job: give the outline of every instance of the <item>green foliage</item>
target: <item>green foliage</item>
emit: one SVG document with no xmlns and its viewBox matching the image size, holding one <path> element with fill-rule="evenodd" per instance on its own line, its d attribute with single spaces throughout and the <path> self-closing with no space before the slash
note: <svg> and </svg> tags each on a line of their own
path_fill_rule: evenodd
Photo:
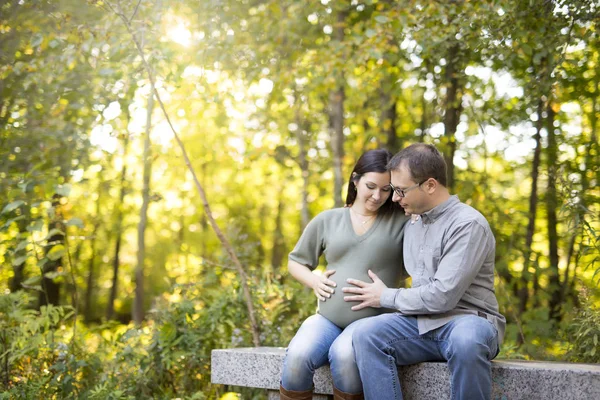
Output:
<svg viewBox="0 0 600 400">
<path fill-rule="evenodd" d="M 88 355 L 81 351 L 76 341 L 68 338 L 73 331 L 68 331 L 64 325 L 74 313 L 67 307 L 44 306 L 38 311 L 28 309 L 33 298 L 21 291 L 0 297 L 0 352 L 2 361 L 1 374 L 5 391 L 11 398 L 36 398 L 53 397 L 59 394 L 63 398 L 77 398 L 82 384 L 89 375 L 88 364 L 85 359 Z"/>
<path fill-rule="evenodd" d="M 203 284 L 177 284 L 168 292 L 157 298 L 147 323 L 140 328 L 110 323 L 90 329 L 79 323 L 75 332 L 72 325 L 72 311 L 65 307 L 43 306 L 39 313 L 28 308 L 32 299 L 22 291 L 0 297 L 0 339 L 3 369 L 1 375 L 6 398 L 43 398 L 48 397 L 102 399 L 130 399 L 145 398 L 168 399 L 175 397 L 194 399 L 218 398 L 222 390 L 210 384 L 210 353 L 212 349 L 245 346 L 251 346 L 252 340 L 245 307 L 235 277 L 230 271 L 217 269 L 206 273 Z M 290 340 L 296 328 L 313 310 L 315 302 L 308 290 L 294 295 L 299 288 L 298 284 L 281 284 L 264 280 L 254 283 L 253 290 L 257 304 L 262 304 L 259 314 L 263 322 L 262 341 L 267 345 L 283 346 Z M 206 281 L 219 283 L 211 288 L 206 286 Z"/>
<path fill-rule="evenodd" d="M 567 336 L 566 340 L 569 345 L 568 359 L 573 362 L 594 363 L 600 363 L 600 309 L 591 302 L 589 297 L 582 293 L 581 300 L 581 307 L 578 309 L 573 321 L 567 330 Z"/>
</svg>

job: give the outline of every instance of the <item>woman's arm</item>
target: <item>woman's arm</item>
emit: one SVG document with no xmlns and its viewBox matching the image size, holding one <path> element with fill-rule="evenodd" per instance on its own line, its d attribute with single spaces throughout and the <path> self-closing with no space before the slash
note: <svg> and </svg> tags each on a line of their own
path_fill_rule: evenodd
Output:
<svg viewBox="0 0 600 400">
<path fill-rule="evenodd" d="M 314 273 L 306 266 L 289 259 L 288 262 L 288 270 L 293 277 L 304 285 L 312 289 L 318 299 L 322 301 L 326 301 L 326 298 L 330 298 L 332 293 L 334 293 L 334 288 L 337 284 L 328 278 L 335 273 L 335 270 L 329 270 L 324 272 L 323 275 L 318 275 Z"/>
</svg>

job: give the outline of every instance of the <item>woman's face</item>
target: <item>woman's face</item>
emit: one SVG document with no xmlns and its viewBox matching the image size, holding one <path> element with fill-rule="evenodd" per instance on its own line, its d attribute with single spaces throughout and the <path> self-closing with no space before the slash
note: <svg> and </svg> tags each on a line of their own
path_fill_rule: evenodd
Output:
<svg viewBox="0 0 600 400">
<path fill-rule="evenodd" d="M 377 173 L 379 172 L 369 172 L 362 175 L 360 179 L 356 182 L 357 194 L 355 202 L 363 206 L 365 211 L 376 212 L 386 201 L 391 193 L 390 180 L 390 176 L 389 172 Z"/>
</svg>

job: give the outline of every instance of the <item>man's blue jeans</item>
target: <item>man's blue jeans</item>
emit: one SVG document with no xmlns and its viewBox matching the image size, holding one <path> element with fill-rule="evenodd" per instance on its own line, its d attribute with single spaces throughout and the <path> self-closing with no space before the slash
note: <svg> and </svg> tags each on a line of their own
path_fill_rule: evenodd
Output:
<svg viewBox="0 0 600 400">
<path fill-rule="evenodd" d="M 428 361 L 447 361 L 451 376 L 451 399 L 491 399 L 492 382 L 491 377 L 491 361 L 498 353 L 498 335 L 495 326 L 486 319 L 473 315 L 458 317 L 443 326 L 419 336 L 416 318 L 395 313 L 382 315 L 362 320 L 354 329 L 353 342 L 356 359 L 363 385 L 365 400 L 403 399 L 396 366 L 410 365 Z"/>
<path fill-rule="evenodd" d="M 295 391 L 304 391 L 313 389 L 313 378 L 315 370 L 329 362 L 334 386 L 344 392 L 354 394 L 363 392 L 352 348 L 352 333 L 358 321 L 351 324 L 343 330 L 319 314 L 315 314 L 305 320 L 288 346 L 284 363 L 281 384 L 286 390 Z"/>
</svg>

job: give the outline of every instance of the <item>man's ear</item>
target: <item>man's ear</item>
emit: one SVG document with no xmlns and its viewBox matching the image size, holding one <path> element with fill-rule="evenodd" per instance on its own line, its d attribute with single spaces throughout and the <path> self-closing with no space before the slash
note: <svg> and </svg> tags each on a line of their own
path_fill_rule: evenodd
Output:
<svg viewBox="0 0 600 400">
<path fill-rule="evenodd" d="M 440 185 L 438 181 L 433 178 L 429 178 L 423 185 L 425 190 L 428 194 L 433 194 Z"/>
</svg>

